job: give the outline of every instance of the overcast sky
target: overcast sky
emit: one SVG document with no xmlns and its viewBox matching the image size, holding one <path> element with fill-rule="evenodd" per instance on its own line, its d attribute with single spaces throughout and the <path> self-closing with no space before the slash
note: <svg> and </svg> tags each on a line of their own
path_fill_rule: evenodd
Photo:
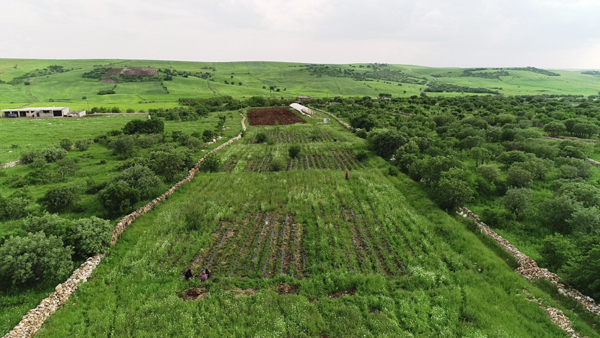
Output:
<svg viewBox="0 0 600 338">
<path fill-rule="evenodd" d="M 383 62 L 401 64 L 471 67 L 532 66 L 557 69 L 600 68 L 600 0 L 437 0 L 118 0 L 0 0 L 0 58 L 96 58 L 147 59 L 205 61 L 291 61 L 319 63 Z"/>
</svg>

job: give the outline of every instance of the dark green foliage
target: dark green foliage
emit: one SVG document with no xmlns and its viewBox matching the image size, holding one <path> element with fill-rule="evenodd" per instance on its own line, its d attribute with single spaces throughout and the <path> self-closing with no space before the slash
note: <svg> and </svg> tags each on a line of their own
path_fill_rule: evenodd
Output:
<svg viewBox="0 0 600 338">
<path fill-rule="evenodd" d="M 267 134 L 263 132 L 260 132 L 256 134 L 255 139 L 256 143 L 262 143 L 266 142 L 268 138 Z"/>
<path fill-rule="evenodd" d="M 210 154 L 205 157 L 205 158 L 200 167 L 200 170 L 204 172 L 216 172 L 220 169 L 221 165 L 222 164 L 220 159 L 214 154 Z"/>
<path fill-rule="evenodd" d="M 67 139 L 62 139 L 60 142 L 60 147 L 65 150 L 68 151 L 70 151 L 73 146 L 73 142 L 71 140 Z"/>
<path fill-rule="evenodd" d="M 170 182 L 174 181 L 179 174 L 184 174 L 194 165 L 194 161 L 192 155 L 189 151 L 170 148 L 163 148 L 163 149 L 152 151 L 148 154 L 149 164 L 150 168 L 156 173 L 160 175 L 164 175 L 166 180 Z"/>
<path fill-rule="evenodd" d="M 141 198 L 148 198 L 152 196 L 152 192 L 162 185 L 162 181 L 155 174 L 152 170 L 147 167 L 139 165 L 135 165 L 122 171 L 119 175 L 114 178 L 112 182 L 124 181 L 132 188 L 139 192 Z"/>
<path fill-rule="evenodd" d="M 39 202 L 50 212 L 60 212 L 65 211 L 74 206 L 77 202 L 79 198 L 79 189 L 74 186 L 62 186 L 60 187 L 52 188 L 47 191 L 44 196 Z"/>
<path fill-rule="evenodd" d="M 85 258 L 98 254 L 107 253 L 111 245 L 113 227 L 109 221 L 95 217 L 76 220 L 73 224 L 68 234 L 69 242 L 75 249 L 75 253 L 78 257 Z"/>
<path fill-rule="evenodd" d="M 14 237 L 6 241 L 0 248 L 0 275 L 2 279 L 10 281 L 13 285 L 22 284 L 30 285 L 39 283 L 47 279 L 62 279 L 66 276 L 71 273 L 73 264 L 71 260 L 72 250 L 70 247 L 63 247 L 63 241 L 54 236 L 47 236 L 42 232 L 28 234 L 26 237 Z"/>
<path fill-rule="evenodd" d="M 301 147 L 298 145 L 293 145 L 288 148 L 289 157 L 292 158 L 292 159 L 297 157 L 301 151 Z"/>
<path fill-rule="evenodd" d="M 362 162 L 366 161 L 368 157 L 368 153 L 365 151 L 360 151 L 356 153 L 356 159 L 361 162 Z"/>
<path fill-rule="evenodd" d="M 389 159 L 396 151 L 400 147 L 407 143 L 409 139 L 407 135 L 401 132 L 394 130 L 378 130 L 370 133 L 368 139 L 369 148 L 377 154 L 385 159 Z"/>
<path fill-rule="evenodd" d="M 90 145 L 90 141 L 88 140 L 80 140 L 76 142 L 75 147 L 81 151 L 86 151 L 89 149 Z"/>
<path fill-rule="evenodd" d="M 132 187 L 126 181 L 116 181 L 108 184 L 107 187 L 102 190 L 98 193 L 98 199 L 100 203 L 106 210 L 108 214 L 112 217 L 125 214 L 133 210 L 134 206 L 140 199 L 140 192 Z"/>
</svg>

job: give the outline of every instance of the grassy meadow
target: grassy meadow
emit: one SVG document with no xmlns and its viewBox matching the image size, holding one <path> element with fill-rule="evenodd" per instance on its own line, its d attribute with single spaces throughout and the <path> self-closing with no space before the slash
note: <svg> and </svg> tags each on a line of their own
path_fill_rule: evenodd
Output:
<svg viewBox="0 0 600 338">
<path fill-rule="evenodd" d="M 564 337 L 564 333 L 554 324 L 535 300 L 562 309 L 580 334 L 595 337 L 599 336 L 588 324 L 539 288 L 512 271 L 514 263 L 478 237 L 462 219 L 446 214 L 428 199 L 421 187 L 404 175 L 388 176 L 388 163 L 371 153 L 363 163 L 349 156 L 366 150 L 365 142 L 336 124 L 320 125 L 317 119 L 305 118 L 307 124 L 269 127 L 250 127 L 244 138 L 217 153 L 224 166 L 221 172 L 200 174 L 160 205 L 131 225 L 91 277 L 43 327 L 37 337 L 92 336 L 257 336 L 328 337 L 359 336 Z M 0 333 L 7 332 L 32 305 L 22 301 L 35 292 L 14 297 L 3 313 Z M 206 266 L 213 275 L 206 283 L 181 278 L 188 267 L 196 276 Z M 286 156 L 292 141 L 299 144 L 305 164 L 299 165 Z M 290 170 L 275 172 L 265 162 L 280 158 Z M 184 300 L 185 290 L 200 291 L 205 296 L 197 300 Z M 259 132 L 264 132 L 272 138 L 262 145 L 253 141 Z M 350 171 L 350 180 L 344 180 L 344 171 Z"/>
<path fill-rule="evenodd" d="M 68 106 L 73 110 L 89 109 L 101 106 L 111 107 L 117 106 L 122 109 L 147 110 L 151 108 L 167 108 L 176 106 L 180 97 L 200 97 L 231 96 L 237 98 L 245 98 L 258 95 L 289 98 L 304 95 L 316 97 L 351 96 L 377 96 L 381 93 L 388 93 L 396 97 L 418 95 L 424 87 L 423 85 L 380 80 L 360 81 L 347 77 L 339 77 L 311 75 L 303 64 L 274 62 L 226 62 L 222 63 L 136 60 L 42 60 L 0 59 L 0 80 L 6 83 L 0 83 L 0 109 L 30 106 Z M 548 76 L 522 70 L 509 70 L 510 75 L 492 79 L 472 77 L 461 77 L 462 68 L 437 68 L 403 65 L 389 65 L 382 69 L 397 71 L 420 78 L 424 81 L 445 83 L 470 87 L 492 88 L 505 95 L 573 94 L 578 95 L 596 95 L 600 89 L 600 77 L 581 74 L 576 71 L 555 71 L 561 76 Z M 149 67 L 176 70 L 182 72 L 208 72 L 212 76 L 208 79 L 192 76 L 173 76 L 172 81 L 136 82 L 117 83 L 114 95 L 96 95 L 99 91 L 112 89 L 115 84 L 101 82 L 97 79 L 83 78 L 83 74 L 92 70 L 99 65 L 106 68 Z M 70 71 L 45 75 L 30 73 L 54 65 L 62 66 Z M 332 67 L 363 72 L 369 69 L 367 64 L 329 65 Z M 427 93 L 431 95 L 458 96 L 462 93 Z M 14 79 L 28 74 L 35 75 L 10 84 Z M 443 74 L 444 77 L 433 79 L 435 74 Z M 272 85 L 276 90 L 270 91 Z"/>
</svg>

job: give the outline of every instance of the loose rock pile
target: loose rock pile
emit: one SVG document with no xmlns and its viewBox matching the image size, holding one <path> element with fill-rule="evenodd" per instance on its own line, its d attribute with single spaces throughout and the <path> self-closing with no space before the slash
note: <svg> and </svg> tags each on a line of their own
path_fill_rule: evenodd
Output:
<svg viewBox="0 0 600 338">
<path fill-rule="evenodd" d="M 15 328 L 3 338 L 32 337 L 41 327 L 45 320 L 51 316 L 56 311 L 66 302 L 73 291 L 76 290 L 80 282 L 86 282 L 89 277 L 105 255 L 98 255 L 91 257 L 77 269 L 73 273 L 69 279 L 55 288 L 55 292 L 51 293 L 48 298 L 45 298 L 36 308 L 29 311 Z"/>
<path fill-rule="evenodd" d="M 594 160 L 589 158 L 586 158 L 586 162 L 587 161 L 593 164 L 593 165 L 600 166 L 600 162 Z"/>
<path fill-rule="evenodd" d="M 99 264 L 104 255 L 97 255 L 90 258 L 76 270 L 66 282 L 58 285 L 50 296 L 42 301 L 35 309 L 30 310 L 13 330 L 4 336 L 4 338 L 12 338 L 31 337 L 40 329 L 44 322 L 66 302 L 70 296 L 77 288 L 80 282 L 86 282 L 88 278 Z M 193 168 L 189 170 L 188 176 L 177 183 L 166 192 L 146 205 L 126 216 L 121 219 L 113 229 L 112 244 L 115 245 L 119 237 L 134 220 L 146 213 L 169 196 L 185 183 L 191 181 L 198 172 L 204 160 L 208 155 L 216 152 L 236 141 L 242 138 L 241 134 L 228 141 L 212 150 L 199 160 Z M 246 130 L 245 123 L 245 116 L 242 114 L 242 130 Z"/>
<path fill-rule="evenodd" d="M 3 165 L 2 166 L 1 168 L 4 169 L 14 167 L 21 164 L 21 161 L 19 160 L 11 162 L 10 162 Z"/>
<path fill-rule="evenodd" d="M 598 143 L 600 141 L 589 139 L 585 139 L 574 137 L 555 136 L 555 137 L 550 136 L 546 135 L 543 135 L 543 138 L 547 139 L 558 140 L 567 140 L 578 141 L 594 143 Z"/>
<path fill-rule="evenodd" d="M 505 239 L 496 233 L 480 220 L 479 216 L 463 206 L 459 214 L 464 217 L 468 217 L 474 220 L 481 231 L 492 238 L 507 251 L 513 255 L 520 265 L 515 271 L 527 279 L 533 282 L 539 279 L 545 279 L 557 286 L 558 290 L 562 295 L 569 296 L 583 306 L 586 310 L 600 316 L 600 306 L 591 298 L 584 295 L 577 290 L 568 287 L 561 283 L 558 276 L 544 268 L 540 268 L 534 260 L 522 253 Z M 561 311 L 559 316 L 555 318 L 565 318 L 560 321 L 568 320 Z M 571 334 L 568 330 L 567 333 Z"/>
</svg>

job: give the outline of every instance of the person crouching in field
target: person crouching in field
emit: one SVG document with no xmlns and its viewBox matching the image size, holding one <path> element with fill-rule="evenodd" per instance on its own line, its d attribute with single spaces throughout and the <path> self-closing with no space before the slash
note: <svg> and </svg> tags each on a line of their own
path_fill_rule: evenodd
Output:
<svg viewBox="0 0 600 338">
<path fill-rule="evenodd" d="M 210 278 L 210 273 L 208 269 L 205 269 L 202 273 L 200 277 L 201 278 L 201 282 L 203 282 Z"/>
</svg>

